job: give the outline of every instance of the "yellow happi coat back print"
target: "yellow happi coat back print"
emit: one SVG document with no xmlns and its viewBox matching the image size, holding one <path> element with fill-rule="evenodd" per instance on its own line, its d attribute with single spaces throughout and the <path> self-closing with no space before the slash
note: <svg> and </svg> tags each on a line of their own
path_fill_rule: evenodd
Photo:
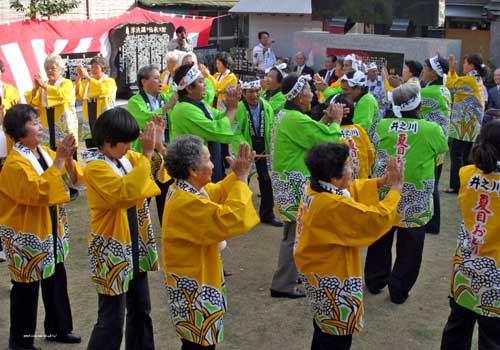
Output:
<svg viewBox="0 0 500 350">
<path fill-rule="evenodd" d="M 460 168 L 460 180 L 461 186 L 458 199 L 463 219 L 460 227 L 458 244 L 453 261 L 453 266 L 451 282 L 451 295 L 458 304 L 480 315 L 490 317 L 500 317 L 500 271 L 499 267 L 500 251 L 500 174 L 498 170 L 489 174 L 485 174 L 473 165 Z"/>
<path fill-rule="evenodd" d="M 135 206 L 136 210 L 138 231 L 139 265 L 139 272 L 154 271 L 158 270 L 158 255 L 150 215 L 150 210 L 146 199 L 160 194 L 160 190 L 152 179 L 150 161 L 140 153 L 128 151 L 124 158 L 128 160 L 132 167 L 131 171 L 122 176 L 118 175 L 101 152 L 89 151 L 84 154 L 84 159 L 87 163 L 85 170 L 85 176 L 87 183 L 87 197 L 91 218 L 91 232 L 88 237 L 89 246 L 88 251 L 92 280 L 96 285 L 98 293 L 114 296 L 128 292 L 129 283 L 133 278 L 133 267 L 131 235 L 127 213 L 127 209 Z"/>
<path fill-rule="evenodd" d="M 68 238 L 69 228 L 66 210 L 62 204 L 69 202 L 69 193 L 63 178 L 65 171 L 61 172 L 56 166 L 52 165 L 39 176 L 31 162 L 17 151 L 13 149 L 7 157 L 0 175 L 0 233 L 11 275 L 12 281 L 28 283 L 41 280 L 53 275 L 56 263 L 63 262 L 69 251 L 69 243 Z M 50 212 L 51 205 L 56 207 L 58 233 L 56 247 L 57 256 L 54 256 L 54 241 L 52 223 Z M 55 159 L 55 152 L 43 147 L 44 151 L 53 159 Z M 75 162 L 79 180 L 83 182 L 83 174 Z"/>
<path fill-rule="evenodd" d="M 374 147 L 370 140 L 366 131 L 358 124 L 353 124 L 351 125 L 341 125 L 341 136 L 339 142 L 348 145 L 349 149 L 349 153 L 352 163 L 352 179 L 364 179 L 369 178 L 374 160 Z"/>
<path fill-rule="evenodd" d="M 223 330 L 222 319 L 226 309 L 226 290 L 222 270 L 219 243 L 225 240 L 245 233 L 260 222 L 252 202 L 252 193 L 246 183 L 236 180 L 234 173 L 216 184 L 209 184 L 204 187 L 208 198 L 185 181 L 178 181 L 169 188 L 163 217 L 162 240 L 162 263 L 166 277 L 170 314 L 179 336 L 192 342 L 205 346 L 217 344 L 223 340 Z"/>
<path fill-rule="evenodd" d="M 308 182 L 306 193 L 301 202 L 298 216 L 294 257 L 297 268 L 305 284 L 306 295 L 312 307 L 316 323 L 324 333 L 341 336 L 360 332 L 363 327 L 363 287 L 360 248 L 368 246 L 385 234 L 394 225 L 396 218 L 396 211 L 401 195 L 392 189 L 382 201 L 378 200 L 377 178 L 368 180 L 354 180 L 349 189 L 351 197 L 327 192 L 315 192 Z"/>
</svg>

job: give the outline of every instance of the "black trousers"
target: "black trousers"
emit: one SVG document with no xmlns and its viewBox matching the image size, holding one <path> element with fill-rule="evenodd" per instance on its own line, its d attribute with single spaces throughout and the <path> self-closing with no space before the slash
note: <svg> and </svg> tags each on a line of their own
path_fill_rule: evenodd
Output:
<svg viewBox="0 0 500 350">
<path fill-rule="evenodd" d="M 264 158 L 260 158 L 254 161 L 257 169 L 259 189 L 261 194 L 261 201 L 259 211 L 260 217 L 262 221 L 271 221 L 275 218 L 274 212 L 274 208 L 273 191 L 270 177 L 267 165 L 267 160 Z"/>
<path fill-rule="evenodd" d="M 159 195 L 155 197 L 156 201 L 158 217 L 159 217 L 160 227 L 162 223 L 162 220 L 165 203 L 165 199 L 170 185 L 174 182 L 173 178 L 165 183 L 160 183 L 162 182 L 156 181 L 156 183 L 162 192 Z"/>
<path fill-rule="evenodd" d="M 151 307 L 147 273 L 142 272 L 136 275 L 129 285 L 129 289 L 127 293 L 115 296 L 98 294 L 98 318 L 91 334 L 88 346 L 88 350 L 99 350 L 103 349 L 116 350 L 120 350 L 123 334 L 123 326 L 125 318 L 125 307 L 127 311 L 126 319 L 125 350 L 150 350 L 154 349 L 154 342 L 152 320 L 150 316 Z"/>
<path fill-rule="evenodd" d="M 181 350 L 215 350 L 215 345 L 205 346 L 191 342 L 185 339 L 181 339 L 182 345 Z"/>
<path fill-rule="evenodd" d="M 55 273 L 50 277 L 39 281 L 28 283 L 23 283 L 12 281 L 13 284 L 10 295 L 10 336 L 9 341 L 10 347 L 14 345 L 28 347 L 33 346 L 36 333 L 36 326 L 39 292 L 40 284 L 42 291 L 42 298 L 45 310 L 45 336 L 52 337 L 69 333 L 73 331 L 72 317 L 69 299 L 67 291 L 67 278 L 65 268 L 63 263 L 58 263 L 55 267 Z"/>
<path fill-rule="evenodd" d="M 450 303 L 451 311 L 443 332 L 441 346 L 441 350 L 471 350 L 473 332 L 476 321 L 478 324 L 478 350 L 500 350 L 500 318 L 488 317 L 480 315 L 459 305 L 450 297 Z"/>
<path fill-rule="evenodd" d="M 450 156 L 451 160 L 450 169 L 450 188 L 458 191 L 460 187 L 459 170 L 461 167 L 470 164 L 469 157 L 473 142 L 464 141 L 455 139 L 451 139 Z"/>
<path fill-rule="evenodd" d="M 212 177 L 211 179 L 213 183 L 215 183 L 225 178 L 225 168 L 223 163 L 221 147 L 221 144 L 216 142 L 208 142 L 208 147 L 210 154 L 211 160 L 214 166 L 212 173 Z"/>
<path fill-rule="evenodd" d="M 421 263 L 425 237 L 425 226 L 415 228 L 408 228 L 394 227 L 386 234 L 370 246 L 367 251 L 365 266 L 365 281 L 368 288 L 372 291 L 376 291 L 382 289 L 388 284 L 391 301 L 398 303 L 404 302 L 408 296 L 409 292 L 417 280 Z M 396 260 L 391 272 L 392 260 L 392 255 L 391 253 L 394 235 L 397 230 Z"/>
<path fill-rule="evenodd" d="M 311 350 L 348 350 L 351 348 L 352 340 L 352 335 L 338 336 L 328 334 L 321 331 L 321 330 L 313 319 L 314 331 L 312 342 Z"/>
<path fill-rule="evenodd" d="M 436 234 L 440 233 L 440 199 L 438 185 L 439 187 L 439 181 L 442 171 L 442 165 L 440 165 L 435 168 L 435 182 L 433 196 L 434 210 L 433 215 L 430 221 L 426 225 L 426 232 Z"/>
</svg>

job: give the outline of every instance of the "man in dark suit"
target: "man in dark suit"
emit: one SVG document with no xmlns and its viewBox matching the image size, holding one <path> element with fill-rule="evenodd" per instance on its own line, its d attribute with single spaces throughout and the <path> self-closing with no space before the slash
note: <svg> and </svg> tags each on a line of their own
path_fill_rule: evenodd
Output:
<svg viewBox="0 0 500 350">
<path fill-rule="evenodd" d="M 500 109 L 500 68 L 499 68 L 494 71 L 494 80 L 496 85 L 488 90 L 488 99 L 487 110 L 490 109 Z"/>
<path fill-rule="evenodd" d="M 295 66 L 294 72 L 298 74 L 300 76 L 305 75 L 309 75 L 312 77 L 314 74 L 314 70 L 310 67 L 305 64 L 306 58 L 304 53 L 300 51 L 296 53 L 295 58 L 296 68 Z"/>
<path fill-rule="evenodd" d="M 329 86 L 333 83 L 338 79 L 336 75 L 335 74 L 335 65 L 337 61 L 337 57 L 334 55 L 330 55 L 325 57 L 324 65 L 325 69 L 320 70 L 318 73 L 323 79 L 327 84 Z"/>
</svg>

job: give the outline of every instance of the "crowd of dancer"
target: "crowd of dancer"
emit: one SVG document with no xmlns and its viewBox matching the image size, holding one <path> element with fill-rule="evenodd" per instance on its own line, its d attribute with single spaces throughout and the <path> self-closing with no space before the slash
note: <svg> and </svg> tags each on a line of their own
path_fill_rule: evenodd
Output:
<svg viewBox="0 0 500 350">
<path fill-rule="evenodd" d="M 363 292 L 379 294 L 387 285 L 391 303 L 404 304 L 419 276 L 426 233 L 440 233 L 439 180 L 449 143 L 451 159 L 448 193 L 457 193 L 463 219 L 452 264 L 450 315 L 442 336 L 441 349 L 470 349 L 474 324 L 479 323 L 479 349 L 500 349 L 500 220 L 495 215 L 500 204 L 500 123 L 494 111 L 485 119 L 488 92 L 484 84 L 487 69 L 478 53 L 465 56 L 460 77 L 455 58 L 437 55 L 422 62 L 406 60 L 402 76 L 392 75 L 374 62 L 363 62 L 355 55 L 325 57 L 324 69 L 315 74 L 301 51 L 296 54 L 294 69 L 276 59 L 268 32 L 259 33 L 259 44 L 251 51 L 257 78 L 239 82 L 232 70 L 232 57 L 223 51 L 215 57 L 217 73 L 198 63 L 182 26 L 170 44 L 165 72 L 153 64 L 139 68 L 137 76 L 138 93 L 129 99 L 127 109 L 115 107 L 116 83 L 109 75 L 108 60 L 95 56 L 88 67 L 79 65 L 75 82 L 64 78 L 65 62 L 57 55 L 49 55 L 44 62 L 45 74 L 36 73 L 31 91 L 24 93 L 25 105 L 14 87 L 0 80 L 0 120 L 8 140 L 0 174 L 0 231 L 4 254 L 11 276 L 9 347 L 14 350 L 39 349 L 34 344 L 40 285 L 45 309 L 45 334 L 48 341 L 79 344 L 82 338 L 74 333 L 64 263 L 69 251 L 68 236 L 70 225 L 64 204 L 70 201 L 70 191 L 86 191 L 91 231 L 87 239 L 90 273 L 98 295 L 97 318 L 86 348 L 119 350 L 125 331 L 125 349 L 155 349 L 147 272 L 164 269 L 170 315 L 184 349 L 212 349 L 223 340 L 223 317 L 228 302 L 221 253 L 230 238 L 247 233 L 260 222 L 284 228 L 277 265 L 270 287 L 271 298 L 309 298 L 314 315 L 312 349 L 350 349 L 353 335 L 363 329 Z M 158 253 L 149 207 L 154 196 L 161 228 L 162 252 Z M 256 173 L 260 192 L 260 209 L 255 210 L 248 181 Z M 83 101 L 83 123 L 79 127 L 74 100 Z M 363 275 L 360 254 L 361 247 L 368 247 Z M 76 154 L 79 142 L 86 144 L 80 158 Z M 397 241 L 394 262 L 391 255 L 394 237 Z M 0 61 L 0 73 L 6 69 Z"/>
</svg>

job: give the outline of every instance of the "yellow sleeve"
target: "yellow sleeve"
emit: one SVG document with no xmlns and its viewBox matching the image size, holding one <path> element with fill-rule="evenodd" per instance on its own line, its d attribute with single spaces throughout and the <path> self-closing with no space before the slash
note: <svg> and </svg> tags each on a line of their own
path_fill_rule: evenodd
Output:
<svg viewBox="0 0 500 350">
<path fill-rule="evenodd" d="M 116 93 L 117 87 L 114 78 L 108 78 L 101 82 L 98 80 L 91 78 L 89 81 L 90 86 L 89 88 L 88 97 L 101 97 L 110 96 Z"/>
<path fill-rule="evenodd" d="M 176 212 L 165 212 L 163 223 L 168 222 L 168 226 L 179 229 L 183 239 L 196 244 L 209 245 L 217 243 L 245 233 L 259 223 L 259 217 L 256 212 L 252 202 L 252 193 L 247 184 L 241 181 L 235 181 L 232 186 L 223 204 L 219 204 L 205 198 L 198 196 L 191 196 L 181 204 L 182 213 Z M 193 232 L 199 232 L 203 234 L 193 234 Z M 165 225 L 163 229 L 164 230 L 169 228 Z M 173 198 L 176 200 L 181 198 Z M 178 201 L 177 206 L 180 205 Z"/>
<path fill-rule="evenodd" d="M 46 89 L 47 97 L 47 103 L 49 108 L 58 105 L 71 101 L 74 95 L 73 94 L 74 89 L 73 84 L 69 79 L 64 79 L 61 84 L 57 87 L 52 85 L 47 85 Z"/>
<path fill-rule="evenodd" d="M 357 129 L 360 131 L 360 132 L 362 139 L 367 151 L 367 156 L 368 166 L 369 170 L 372 166 L 374 162 L 375 156 L 375 151 L 372 143 L 370 140 L 368 135 L 365 130 L 361 127 Z"/>
<path fill-rule="evenodd" d="M 323 229 L 328 228 L 335 227 L 331 234 L 323 235 L 326 243 L 347 246 L 363 247 L 369 245 L 379 238 L 391 228 L 395 222 L 397 209 L 400 198 L 400 193 L 391 190 L 382 201 L 378 201 L 378 194 L 366 189 L 358 188 L 358 190 L 362 190 L 364 197 L 373 197 L 377 204 L 364 204 L 355 200 L 354 196 L 351 198 L 344 198 L 338 201 L 331 200 L 322 207 L 317 216 L 318 222 L 313 224 L 323 227 Z"/>
<path fill-rule="evenodd" d="M 227 88 L 231 86 L 236 86 L 238 83 L 236 76 L 232 73 L 230 73 L 230 74 L 220 81 L 219 81 L 214 84 L 215 88 L 217 94 L 224 93 Z"/>
<path fill-rule="evenodd" d="M 62 177 L 63 173 L 54 165 L 50 166 L 42 175 L 38 175 L 32 167 L 31 163 L 27 163 L 19 161 L 10 161 L 5 163 L 1 173 L 1 191 L 3 192 L 14 201 L 21 205 L 38 206 L 52 206 L 69 202 L 70 198 Z"/>
<path fill-rule="evenodd" d="M 42 107 L 42 97 L 41 88 L 38 88 L 36 93 L 33 97 L 31 89 L 30 91 L 25 92 L 25 99 L 27 103 L 37 107 Z"/>
<path fill-rule="evenodd" d="M 84 172 L 87 187 L 93 189 L 92 193 L 89 192 L 89 202 L 92 209 L 121 208 L 127 208 L 133 206 L 139 200 L 152 197 L 160 194 L 160 190 L 151 178 L 151 166 L 149 160 L 140 154 L 136 159 L 133 169 L 126 175 L 120 176 L 113 171 L 108 164 L 103 161 L 93 161 L 89 162 Z"/>
<path fill-rule="evenodd" d="M 9 84 L 4 84 L 4 98 L 2 99 L 2 103 L 4 107 L 4 112 L 8 110 L 16 104 L 19 103 L 19 94 L 17 89 L 13 86 Z"/>
<path fill-rule="evenodd" d="M 387 80 L 385 81 L 384 82 L 384 90 L 387 91 L 393 91 L 394 89 L 395 88 L 391 86 Z"/>
<path fill-rule="evenodd" d="M 207 184 L 204 188 L 207 192 L 212 202 L 220 203 L 224 202 L 233 185 L 237 180 L 235 173 L 231 173 L 220 181 L 216 183 L 211 183 Z"/>
<path fill-rule="evenodd" d="M 82 100 L 84 95 L 84 92 L 88 83 L 88 81 L 86 80 L 80 80 L 80 82 L 77 86 L 75 82 L 75 98 L 78 100 Z"/>
</svg>

